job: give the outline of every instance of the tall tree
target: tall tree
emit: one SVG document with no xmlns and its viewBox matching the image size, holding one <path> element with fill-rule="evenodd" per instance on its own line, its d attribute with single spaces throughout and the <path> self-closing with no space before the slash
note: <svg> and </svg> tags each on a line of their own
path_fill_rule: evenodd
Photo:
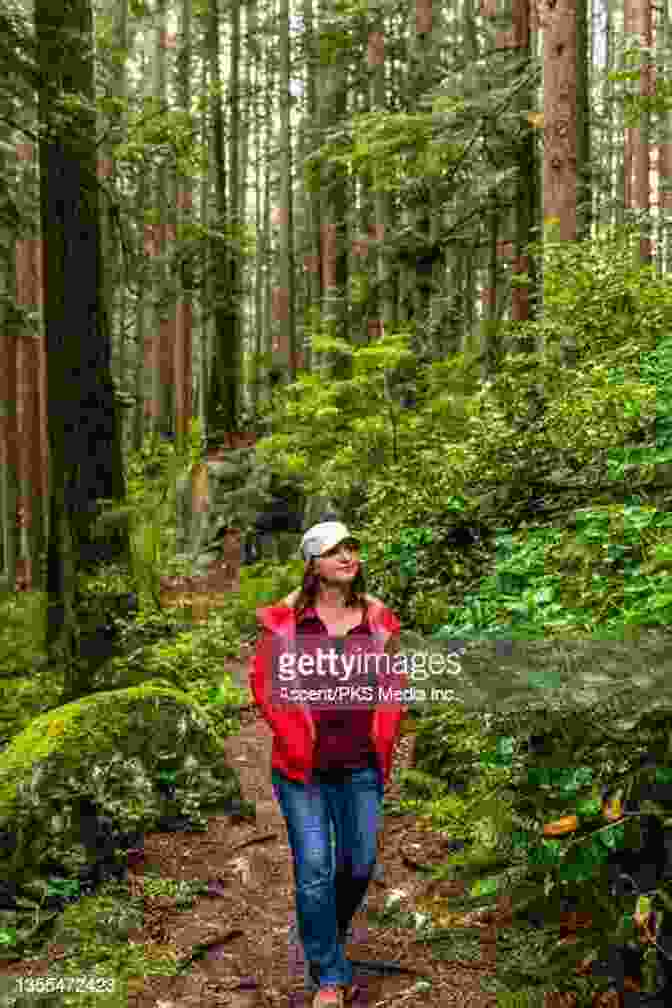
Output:
<svg viewBox="0 0 672 1008">
<path fill-rule="evenodd" d="M 534 310 L 536 306 L 535 286 L 536 276 L 535 264 L 525 249 L 532 239 L 532 229 L 535 223 L 535 216 L 539 175 L 536 148 L 536 133 L 532 126 L 531 117 L 534 113 L 534 88 L 531 82 L 520 89 L 517 106 L 521 116 L 521 129 L 516 152 L 518 170 L 515 192 L 515 248 L 514 273 L 530 276 L 530 286 L 514 285 L 512 290 L 511 317 L 513 321 L 523 321 L 530 317 L 530 301 Z M 522 72 L 531 76 L 532 58 L 529 0 L 513 0 L 513 34 L 514 46 L 521 58 Z"/>
<path fill-rule="evenodd" d="M 240 86 L 241 24 L 241 0 L 231 0 L 230 7 L 231 40 L 230 47 L 229 93 L 228 104 L 230 112 L 229 124 L 229 174 L 228 178 L 229 204 L 228 208 L 231 251 L 228 259 L 230 300 L 232 308 L 231 333 L 233 344 L 236 387 L 236 404 L 233 412 L 236 422 L 242 400 L 240 388 L 242 377 L 241 366 L 243 327 L 243 240 L 245 217 L 243 174 L 241 156 L 241 116 L 242 112 Z"/>
<path fill-rule="evenodd" d="M 577 197 L 579 186 L 577 174 L 577 9 L 576 0 L 539 0 L 539 22 L 543 30 L 543 72 L 544 90 L 543 113 L 544 135 L 543 208 L 544 224 L 553 220 L 558 224 L 560 240 L 575 241 L 577 236 Z M 571 339 L 566 338 L 561 347 L 561 357 L 567 366 L 575 360 L 575 348 Z"/>
<path fill-rule="evenodd" d="M 16 148 L 19 177 L 19 210 L 22 234 L 16 243 L 17 303 L 33 316 L 25 315 L 15 344 L 16 408 L 16 455 L 18 482 L 18 511 L 19 545 L 17 589 L 44 589 L 43 553 L 45 542 L 45 497 L 42 491 L 44 459 L 40 450 L 44 430 L 44 407 L 40 403 L 43 387 L 44 338 L 40 315 L 43 301 L 42 274 L 42 247 L 39 218 L 34 213 L 39 200 L 39 171 L 36 146 L 30 143 L 21 143 Z M 28 107 L 33 109 L 34 101 L 29 100 Z"/>
<path fill-rule="evenodd" d="M 392 227 L 392 195 L 385 190 L 375 166 L 372 175 L 372 187 L 374 192 L 375 218 L 372 234 L 375 242 L 377 275 L 377 294 L 376 301 L 377 317 L 371 318 L 370 336 L 380 335 L 382 330 L 388 330 L 396 323 L 396 309 L 391 254 L 387 245 Z M 371 8 L 367 55 L 367 61 L 370 72 L 370 103 L 372 110 L 382 112 L 386 106 L 385 51 L 386 25 L 380 5 Z"/>
<path fill-rule="evenodd" d="M 347 209 L 347 169 L 342 165 L 330 162 L 325 167 L 321 196 L 322 242 L 321 246 L 323 295 L 322 314 L 324 325 L 328 333 L 347 340 L 347 247 L 345 234 Z M 320 123 L 323 133 L 343 125 L 347 112 L 347 96 L 349 85 L 349 48 L 345 37 L 338 29 L 338 23 L 328 7 L 320 24 Z M 350 359 L 344 355 L 327 353 L 327 362 L 332 378 L 344 378 L 350 373 Z"/>
<path fill-rule="evenodd" d="M 650 115 L 646 99 L 653 95 L 653 70 L 650 52 L 653 44 L 652 31 L 652 13 L 651 0 L 625 0 L 628 19 L 627 33 L 632 34 L 636 43 L 641 48 L 640 67 L 640 94 L 644 100 L 639 118 L 639 125 L 633 128 L 632 135 L 633 169 L 632 204 L 639 212 L 641 216 L 640 258 L 642 262 L 649 263 L 651 259 L 651 244 L 649 219 L 650 205 Z"/>
<path fill-rule="evenodd" d="M 178 450 L 182 451 L 185 446 L 189 423 L 192 413 L 192 298 L 194 283 L 192 256 L 186 254 L 182 259 L 177 273 L 178 291 L 174 354 L 175 396 L 175 431 Z M 178 60 L 178 84 L 179 104 L 187 116 L 191 116 L 192 32 L 192 0 L 181 0 L 180 46 Z M 177 216 L 179 233 L 182 238 L 193 217 L 192 180 L 183 159 L 178 163 L 177 182 Z"/>
<path fill-rule="evenodd" d="M 669 224 L 665 225 L 663 215 L 672 213 L 672 110 L 661 113 L 660 134 L 658 149 L 658 174 L 659 208 L 661 224 L 660 249 L 665 270 L 672 271 L 672 229 Z M 672 76 L 672 36 L 670 10 L 665 4 L 659 11 L 656 48 L 659 58 L 659 64 L 665 68 L 667 77 Z"/>
<path fill-rule="evenodd" d="M 290 37 L 289 0 L 280 0 L 278 24 L 280 65 L 278 82 L 280 121 L 280 161 L 279 165 L 280 191 L 278 220 L 279 228 L 279 282 L 275 292 L 275 312 L 278 330 L 276 347 L 279 359 L 287 370 L 289 380 L 294 380 L 296 375 L 296 344 L 294 270 L 294 218 L 292 172 L 292 139 L 290 117 Z"/>
<path fill-rule="evenodd" d="M 586 240 L 590 236 L 592 212 L 592 179 L 590 149 L 590 131 L 589 60 L 589 9 L 588 0 L 576 0 L 576 40 L 577 44 L 576 67 L 576 124 L 577 194 L 577 238 Z"/>
<path fill-rule="evenodd" d="M 212 236 L 212 249 L 215 290 L 214 316 L 215 320 L 214 344 L 210 370 L 206 415 L 209 440 L 215 438 L 221 433 L 237 430 L 240 396 L 240 339 L 238 285 L 240 272 L 235 244 L 239 234 L 233 231 L 231 212 L 232 208 L 227 204 L 227 181 L 223 92 L 220 69 L 220 21 L 219 0 L 212 0 L 207 14 L 209 31 L 207 43 L 211 83 L 211 126 L 213 135 L 216 205 L 216 236 Z M 232 170 L 237 173 L 238 165 L 232 161 Z M 239 6 L 239 0 L 233 0 L 233 8 Z M 232 117 L 237 114 L 237 109 L 231 109 Z"/>
<path fill-rule="evenodd" d="M 273 322 L 272 318 L 273 278 L 273 249 L 272 245 L 271 174 L 273 139 L 274 105 L 274 95 L 276 64 L 273 48 L 269 38 L 269 44 L 266 51 L 265 70 L 265 114 L 264 165 L 264 204 L 262 216 L 263 224 L 262 247 L 264 251 L 264 293 L 263 350 L 268 356 L 270 364 L 267 375 L 268 379 L 268 397 L 270 398 L 272 384 L 282 375 L 282 370 L 276 368 L 273 351 Z M 270 1 L 271 18 L 275 16 L 275 0 Z"/>
<path fill-rule="evenodd" d="M 153 303 L 151 345 L 151 427 L 154 434 L 172 434 L 173 378 L 172 307 L 169 303 L 171 294 L 167 260 L 168 190 L 168 167 L 165 154 L 162 150 L 154 167 L 154 180 L 153 203 L 151 207 L 151 254 L 154 262 L 153 279 Z M 167 106 L 167 51 L 170 46 L 167 29 L 167 0 L 156 0 L 154 15 L 155 40 L 153 93 L 157 109 L 165 110 Z"/>
<path fill-rule="evenodd" d="M 312 152 L 319 146 L 319 132 L 317 90 L 317 81 L 319 57 L 314 24 L 314 10 L 312 0 L 303 0 L 304 46 L 306 67 L 305 74 L 305 85 L 306 106 L 304 136 L 304 156 Z M 321 292 L 320 275 L 320 215 L 319 186 L 314 182 L 306 186 L 304 180 L 306 216 L 305 229 L 307 253 L 304 263 L 307 275 L 307 307 L 306 314 L 320 305 Z M 312 348 L 306 345 L 305 354 L 306 366 L 310 369 L 313 363 Z M 318 178 L 321 169 L 318 163 L 313 169 L 313 179 Z"/>
<path fill-rule="evenodd" d="M 10 212 L 11 201 L 7 198 L 5 213 L 0 216 L 0 359 L 3 363 L 0 372 L 0 550 L 2 560 L 1 568 L 5 586 L 10 590 L 15 589 L 18 549 L 17 522 L 18 478 L 17 433 L 16 344 L 20 328 L 18 313 L 16 309 L 17 295 L 16 261 L 18 216 L 18 208 Z M 0 136 L 3 142 L 0 148 L 0 177 L 9 190 L 9 182 L 16 168 L 17 159 L 10 153 L 12 132 L 6 124 L 0 122 Z"/>
<path fill-rule="evenodd" d="M 260 400 L 260 389 L 265 371 L 262 359 L 265 333 L 263 305 L 264 301 L 265 227 L 262 206 L 262 195 L 264 171 L 262 160 L 262 127 L 263 117 L 260 113 L 263 91 L 261 69 L 263 60 L 262 41 L 258 35 L 259 9 L 258 0 L 251 0 L 247 14 L 248 36 L 248 47 L 252 50 L 254 71 L 253 99 L 252 103 L 255 147 L 254 166 L 255 210 L 255 226 L 257 238 L 257 252 L 255 260 L 254 301 L 251 383 L 251 399 L 252 413 L 256 423 L 258 416 Z"/>
<path fill-rule="evenodd" d="M 570 241 L 576 238 L 577 170 L 576 139 L 576 88 L 577 66 L 576 21 L 576 0 L 540 0 L 540 22 L 544 30 L 544 106 L 543 111 L 544 133 L 544 172 L 543 185 L 545 222 L 552 218 L 558 219 L 561 239 Z"/>
<path fill-rule="evenodd" d="M 89 0 L 66 0 L 56 7 L 48 0 L 35 0 L 35 23 L 39 60 L 44 82 L 39 94 L 41 223 L 44 246 L 44 311 L 47 357 L 48 417 L 50 468 L 50 506 L 46 580 L 48 597 L 47 644 L 51 661 L 64 677 L 63 702 L 80 697 L 87 687 L 78 658 L 76 578 L 79 546 L 88 532 L 92 515 L 91 504 L 100 498 L 123 499 L 124 485 L 113 388 L 110 369 L 111 343 L 101 284 L 101 256 L 96 158 L 92 12 Z M 57 82 L 61 100 L 45 82 Z"/>
<path fill-rule="evenodd" d="M 136 451 L 140 449 L 145 431 L 145 424 L 151 428 L 157 408 L 153 397 L 153 371 L 155 356 L 154 341 L 158 339 L 158 323 L 155 319 L 151 296 L 153 289 L 151 263 L 156 251 L 155 225 L 147 220 L 147 202 L 151 203 L 153 188 L 152 170 L 150 166 L 140 174 L 135 196 L 135 214 L 139 224 L 141 253 L 136 276 L 138 295 L 136 303 L 135 333 L 136 337 L 136 406 L 133 429 L 133 444 Z M 149 29 L 144 32 L 144 42 L 141 54 L 141 94 L 149 101 L 153 95 L 154 77 L 152 71 L 156 55 L 153 31 Z"/>
</svg>

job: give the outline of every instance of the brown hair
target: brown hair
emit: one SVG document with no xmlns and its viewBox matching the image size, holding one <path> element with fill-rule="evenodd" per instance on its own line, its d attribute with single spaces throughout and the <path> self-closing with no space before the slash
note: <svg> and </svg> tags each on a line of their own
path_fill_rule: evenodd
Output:
<svg viewBox="0 0 672 1008">
<path fill-rule="evenodd" d="M 314 564 L 312 558 L 305 567 L 301 588 L 293 607 L 296 615 L 306 608 L 314 605 L 319 591 L 319 575 L 314 569 Z M 345 603 L 349 607 L 362 606 L 366 617 L 368 607 L 366 596 L 366 585 L 361 561 L 356 575 L 349 587 Z"/>
</svg>

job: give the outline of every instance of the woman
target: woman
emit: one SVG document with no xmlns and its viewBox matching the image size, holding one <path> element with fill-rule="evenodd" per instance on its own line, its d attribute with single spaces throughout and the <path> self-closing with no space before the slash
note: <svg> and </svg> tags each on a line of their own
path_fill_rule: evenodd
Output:
<svg viewBox="0 0 672 1008">
<path fill-rule="evenodd" d="M 377 599 L 366 594 L 358 541 L 341 522 L 329 521 L 312 526 L 304 535 L 300 545 L 306 564 L 302 586 L 277 604 L 256 612 L 263 629 L 251 664 L 250 681 L 255 700 L 273 731 L 272 786 L 285 818 L 294 864 L 296 914 L 299 932 L 316 991 L 312 1008 L 342 1008 L 357 995 L 350 964 L 345 957 L 345 940 L 350 923 L 367 890 L 376 862 L 377 840 L 385 784 L 389 782 L 393 751 L 405 707 L 383 691 L 403 688 L 408 684 L 388 657 L 396 652 L 400 625 L 396 616 Z M 336 685 L 334 670 L 350 704 L 325 702 L 322 707 L 287 701 L 289 690 Z M 338 657 L 326 672 L 306 674 L 296 659 L 332 649 L 339 655 L 368 658 L 349 674 Z M 332 862 L 331 830 L 336 837 Z"/>
</svg>

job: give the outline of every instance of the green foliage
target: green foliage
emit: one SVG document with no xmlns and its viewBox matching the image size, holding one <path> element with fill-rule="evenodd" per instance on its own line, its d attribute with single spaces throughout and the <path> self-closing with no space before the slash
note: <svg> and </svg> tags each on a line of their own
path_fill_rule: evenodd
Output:
<svg viewBox="0 0 672 1008">
<path fill-rule="evenodd" d="M 46 630 L 46 594 L 38 592 L 13 592 L 0 595 L 0 680 L 31 672 L 37 660 L 43 655 Z"/>
<path fill-rule="evenodd" d="M 668 335 L 672 313 L 672 296 L 666 283 L 651 267 L 636 263 L 637 233 L 633 227 L 618 232 L 606 231 L 588 243 L 580 242 L 547 241 L 542 245 L 529 246 L 532 253 L 544 258 L 544 319 L 512 325 L 512 332 L 522 337 L 533 337 L 543 331 L 550 352 L 556 355 L 561 341 L 571 336 L 580 354 L 579 361 L 593 359 L 598 362 L 632 349 L 632 341 L 636 341 L 638 350 L 654 348 L 658 340 Z"/>
<path fill-rule="evenodd" d="M 347 495 L 363 470 L 368 476 L 359 513 L 367 582 L 432 649 L 456 638 L 468 642 L 459 675 L 450 678 L 456 705 L 422 713 L 417 728 L 415 769 L 404 774 L 401 806 L 468 845 L 438 865 L 435 873 L 468 881 L 467 907 L 511 892 L 517 924 L 503 933 L 508 950 L 497 970 L 503 993 L 570 988 L 582 996 L 600 983 L 574 975 L 573 967 L 589 953 L 604 951 L 605 935 L 631 933 L 634 902 L 610 897 L 604 871 L 609 851 L 637 843 L 636 814 L 612 824 L 602 817 L 602 797 L 618 787 L 630 794 L 641 779 L 638 759 L 647 751 L 661 771 L 668 769 L 672 701 L 666 672 L 672 552 L 671 519 L 652 491 L 672 445 L 672 302 L 668 284 L 637 262 L 635 236 L 628 230 L 583 243 L 559 242 L 549 231 L 543 251 L 545 313 L 538 321 L 506 325 L 510 348 L 487 383 L 480 383 L 468 355 L 420 367 L 411 358 L 391 359 L 398 333 L 370 345 L 366 394 L 354 401 L 360 350 L 331 341 L 323 349 L 347 353 L 353 363 L 352 385 L 313 377 L 291 387 L 271 414 L 274 437 L 257 449 L 281 457 L 288 470 L 309 474 L 312 490 Z M 559 944 L 560 898 L 567 894 L 592 910 L 595 923 L 573 944 Z M 385 392 L 407 368 L 418 394 L 418 407 L 385 424 Z M 455 523 L 487 525 L 491 535 L 467 550 L 450 546 Z M 548 923 L 530 943 L 521 914 L 540 907 Z M 576 814 L 577 830 L 544 837 L 543 825 Z M 525 741 L 540 730 L 550 741 L 547 755 L 530 758 Z M 662 883 L 653 896 L 660 917 L 672 895 Z M 544 354 L 516 353 L 517 340 L 545 345 Z M 575 346 L 569 398 L 563 352 Z M 641 808 L 667 820 L 669 810 L 651 802 Z M 498 637 L 512 641 L 509 658 L 495 648 Z"/>
<path fill-rule="evenodd" d="M 482 792 L 485 800 L 469 808 L 470 831 L 460 829 L 459 821 L 448 823 L 450 837 L 470 837 L 472 842 L 464 851 L 449 856 L 433 873 L 438 877 L 456 877 L 469 884 L 466 898 L 451 901 L 452 907 L 470 908 L 509 892 L 517 924 L 500 935 L 497 980 L 511 992 L 530 984 L 585 992 L 587 981 L 573 974 L 574 967 L 588 955 L 604 955 L 610 935 L 619 940 L 638 939 L 632 925 L 633 913 L 643 905 L 636 895 L 618 901 L 608 894 L 603 867 L 610 851 L 635 845 L 639 839 L 638 815 L 649 813 L 669 816 L 669 803 L 643 802 L 640 813 L 628 813 L 617 822 L 603 821 L 603 796 L 614 794 L 614 787 L 625 802 L 644 780 L 670 784 L 672 771 L 659 763 L 669 758 L 670 708 L 656 717 L 642 716 L 616 735 L 612 722 L 598 709 L 582 714 L 545 710 L 543 715 L 528 713 L 517 725 L 519 737 L 501 735 L 508 725 L 502 717 L 496 718 L 484 735 L 499 743 L 491 753 L 504 772 L 499 787 L 490 780 Z M 560 898 L 568 894 L 579 908 L 589 909 L 593 926 L 579 932 L 576 944 L 558 945 Z M 547 838 L 540 833 L 543 824 L 574 813 L 579 826 L 558 837 Z M 544 757 L 528 755 L 524 742 L 527 731 L 538 732 L 542 727 L 548 742 Z M 670 905 L 670 880 L 662 880 L 650 895 L 659 919 Z M 547 923 L 531 945 L 524 940 L 529 931 L 521 915 L 533 911 L 542 914 Z M 648 962 L 648 990 L 655 990 L 659 980 L 656 963 Z M 447 739 L 436 731 L 435 748 L 444 750 Z M 423 793 L 438 793 L 445 773 Z M 640 757 L 643 750 L 651 757 L 647 768 L 642 768 Z M 433 718 L 439 725 L 445 715 Z M 478 831 L 472 828 L 481 816 Z M 489 810 L 490 821 L 481 815 Z M 451 796 L 456 809 L 460 801 Z M 441 755 L 431 754 L 441 764 Z M 441 821 L 433 814 L 432 824 Z"/>
<path fill-rule="evenodd" d="M 629 443 L 613 449 L 609 455 L 610 475 L 616 478 L 623 477 L 630 467 L 648 463 L 653 466 L 672 461 L 672 392 L 670 386 L 670 375 L 672 375 L 672 340 L 669 336 L 660 340 L 654 349 L 640 354 L 640 376 L 651 388 L 655 389 L 655 399 L 657 406 L 655 430 L 655 438 L 651 438 L 643 443 Z M 623 373 L 622 369 L 614 369 L 612 376 L 614 381 L 622 381 Z M 631 412 L 638 409 L 638 404 L 627 404 Z"/>
<path fill-rule="evenodd" d="M 169 572 L 169 561 L 175 557 L 175 538 L 176 488 L 178 480 L 189 473 L 192 467 L 200 458 L 202 439 L 199 420 L 191 422 L 186 446 L 180 454 L 174 444 L 147 434 L 140 451 L 131 455 L 126 464 L 127 500 L 121 507 L 111 501 L 111 508 L 102 514 L 100 521 L 110 520 L 111 516 L 127 515 L 130 521 L 131 579 L 139 598 L 141 608 L 150 607 L 160 608 L 159 591 L 160 577 Z M 171 573 L 178 573 L 174 565 Z"/>
<path fill-rule="evenodd" d="M 612 91 L 612 100 L 623 108 L 625 124 L 630 127 L 638 127 L 641 123 L 643 116 L 654 114 L 664 118 L 672 107 L 672 88 L 664 65 L 657 61 L 654 54 L 649 53 L 642 49 L 641 40 L 632 36 L 625 42 L 625 47 L 617 56 L 614 70 L 606 75 L 607 79 L 615 85 Z M 651 67 L 651 87 L 646 94 L 642 94 L 642 66 L 647 64 Z"/>
<path fill-rule="evenodd" d="M 150 641 L 113 659 L 108 674 L 118 688 L 151 680 L 161 680 L 182 690 L 202 706 L 206 707 L 219 734 L 225 736 L 233 733 L 241 726 L 235 710 L 249 701 L 247 689 L 237 687 L 226 669 L 226 660 L 237 655 L 239 643 L 229 621 L 215 610 L 207 621 L 173 635 L 165 635 L 174 623 L 174 618 L 147 614 L 127 625 L 126 642 L 143 634 L 152 637 L 148 630 L 153 625 L 155 636 L 159 634 L 158 640 Z"/>
<path fill-rule="evenodd" d="M 28 725 L 31 719 L 58 703 L 61 686 L 47 668 L 45 649 L 46 619 L 46 594 L 38 592 L 20 592 L 4 595 L 0 601 L 0 740 L 8 740 Z"/>
<path fill-rule="evenodd" d="M 299 476 L 309 492 L 316 492 L 328 484 L 331 493 L 347 494 L 353 487 L 353 472 L 369 466 L 378 469 L 384 461 L 393 459 L 395 436 L 398 452 L 402 452 L 411 437 L 412 423 L 389 388 L 389 376 L 412 356 L 406 332 L 388 334 L 377 342 L 354 349 L 345 340 L 320 334 L 311 340 L 313 351 L 321 353 L 336 352 L 352 357 L 353 378 L 326 382 L 317 374 L 303 376 L 276 398 L 273 416 L 273 434 L 259 442 L 256 455 L 261 463 L 272 464 L 283 476 Z"/>
<path fill-rule="evenodd" d="M 143 923 L 143 901 L 137 896 L 129 897 L 128 886 L 106 881 L 97 891 L 67 906 L 55 923 L 56 932 L 60 943 L 68 954 L 50 965 L 51 990 L 59 1005 L 81 1008 L 121 1008 L 128 1003 L 127 981 L 142 976 L 176 974 L 176 964 L 164 949 L 153 953 L 127 938 L 132 932 Z M 60 993 L 58 984 L 63 982 L 62 991 L 68 991 L 67 982 L 61 979 L 85 974 L 102 978 L 114 977 L 114 991 L 107 993 L 107 984 L 102 980 L 100 990 L 90 993 Z M 160 890 L 175 900 L 177 910 L 189 905 L 196 888 L 190 884 L 167 885 L 169 880 L 161 880 Z M 62 893 L 67 880 L 52 879 L 44 886 L 44 896 Z M 159 889 L 159 881 L 144 875 L 143 888 L 150 892 Z M 14 929 L 10 926 L 0 931 L 0 942 L 3 935 L 10 938 Z M 47 999 L 49 994 L 43 993 L 42 998 Z"/>
<path fill-rule="evenodd" d="M 227 618 L 238 641 L 243 640 L 250 642 L 257 639 L 258 627 L 256 612 L 257 608 L 274 604 L 301 585 L 304 567 L 301 557 L 294 557 L 284 564 L 259 563 L 240 568 L 240 590 L 231 599 L 231 604 L 227 608 Z"/>
<path fill-rule="evenodd" d="M 636 815 L 614 824 L 601 819 L 601 796 L 618 785 L 629 795 L 641 776 L 636 763 L 643 750 L 654 754 L 660 772 L 669 760 L 669 696 L 665 630 L 671 614 L 672 519 L 650 499 L 657 465 L 669 462 L 672 439 L 672 299 L 667 285 L 636 261 L 628 232 L 579 245 L 548 240 L 544 250 L 544 318 L 507 327 L 510 341 L 544 337 L 545 354 L 505 353 L 489 382 L 481 383 L 467 354 L 421 367 L 411 352 L 408 332 L 396 331 L 364 347 L 351 347 L 314 316 L 309 326 L 315 351 L 350 357 L 352 377 L 334 381 L 308 374 L 276 396 L 268 415 L 274 435 L 258 443 L 257 456 L 282 475 L 301 477 L 309 491 L 353 500 L 366 472 L 363 500 L 357 509 L 368 589 L 383 598 L 433 648 L 454 637 L 470 642 L 458 676 L 450 677 L 457 703 L 423 714 L 417 728 L 415 769 L 404 774 L 401 807 L 468 846 L 446 858 L 436 873 L 462 877 L 470 886 L 465 906 L 512 892 L 516 914 L 542 904 L 550 925 L 532 943 L 516 945 L 523 929 L 510 932 L 510 953 L 500 971 L 510 992 L 566 983 L 572 966 L 614 931 L 626 932 L 635 907 L 609 899 L 603 869 L 610 850 L 637 842 Z M 301 558 L 287 564 L 243 567 L 240 593 L 205 623 L 166 639 L 176 616 L 157 611 L 158 579 L 175 556 L 172 488 L 198 455 L 192 440 L 192 455 L 178 460 L 170 446 L 148 443 L 129 465 L 129 512 L 133 512 L 133 582 L 140 590 L 144 610 L 129 632 L 127 653 L 117 672 L 179 684 L 211 712 L 221 733 L 234 730 L 239 694 L 222 669 L 242 641 L 257 637 L 256 607 L 278 600 L 301 583 Z M 560 896 L 569 892 L 594 909 L 595 925 L 572 948 L 557 946 Z M 491 538 L 465 550 L 450 545 L 456 523 L 487 525 Z M 6 663 L 30 663 L 30 634 L 7 626 Z M 553 740 L 547 756 L 530 759 L 523 744 L 531 732 L 541 730 Z M 565 836 L 543 836 L 543 824 L 575 813 L 578 828 Z M 578 349 L 567 398 L 567 374 L 559 352 L 572 343 Z M 419 404 L 414 411 L 401 409 L 398 390 L 413 386 Z M 502 636 L 515 642 L 507 660 L 490 643 Z M 670 895 L 663 884 L 653 896 L 661 914 Z M 534 494 L 554 523 L 528 504 Z M 669 811 L 654 803 L 650 811 L 666 820 Z"/>
<path fill-rule="evenodd" d="M 560 638 L 601 628 L 614 636 L 624 625 L 645 627 L 664 626 L 669 622 L 670 610 L 669 584 L 672 519 L 650 507 L 609 505 L 575 511 L 573 527 L 529 529 L 515 534 L 503 533 L 493 540 L 497 549 L 491 573 L 481 579 L 477 595 L 466 596 L 461 605 L 456 605 L 441 631 L 446 637 L 488 631 L 504 633 L 507 628 Z"/>
</svg>

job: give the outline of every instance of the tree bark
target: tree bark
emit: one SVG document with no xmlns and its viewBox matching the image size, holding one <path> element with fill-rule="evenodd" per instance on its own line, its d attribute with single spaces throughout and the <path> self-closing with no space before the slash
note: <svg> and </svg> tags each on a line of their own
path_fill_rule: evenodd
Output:
<svg viewBox="0 0 672 1008">
<path fill-rule="evenodd" d="M 275 290 L 276 354 L 275 362 L 287 372 L 288 379 L 294 381 L 296 374 L 296 356 L 294 288 L 294 224 L 292 178 L 292 144 L 290 120 L 290 55 L 289 0 L 280 0 L 278 27 L 280 64 L 279 71 L 280 145 L 279 252 L 279 283 Z"/>
<path fill-rule="evenodd" d="M 50 464 L 50 513 L 46 579 L 48 597 L 47 648 L 54 671 L 63 673 L 63 703 L 82 695 L 88 684 L 77 656 L 77 576 L 79 543 L 90 528 L 91 506 L 98 498 L 121 499 L 125 493 L 110 364 L 111 346 L 101 287 L 101 256 L 96 168 L 92 10 L 87 0 L 66 0 L 56 7 L 48 0 L 35 0 L 35 23 L 40 65 L 46 80 L 57 81 L 62 92 L 82 95 L 88 104 L 67 113 L 54 106 L 53 91 L 43 88 L 40 93 L 40 148 L 41 220 L 44 245 L 44 310 L 47 356 L 48 423 Z"/>
<path fill-rule="evenodd" d="M 194 282 L 191 258 L 184 260 L 178 274 L 178 293 L 174 351 L 175 399 L 175 423 L 176 445 L 179 453 L 185 450 L 192 413 L 192 299 Z M 191 43 L 192 21 L 192 0 L 182 0 L 181 10 L 180 43 L 178 74 L 179 101 L 182 108 L 187 113 L 191 112 L 192 47 Z M 177 224 L 179 237 L 183 237 L 186 226 L 191 223 L 193 216 L 192 180 L 185 171 L 178 168 L 177 183 Z"/>
<path fill-rule="evenodd" d="M 0 358 L 2 362 L 0 369 L 0 549 L 3 586 L 10 591 L 15 591 L 18 550 L 17 517 L 18 484 L 17 477 L 17 428 L 16 344 L 19 330 L 19 318 L 13 305 L 17 300 L 16 253 L 18 248 L 17 226 L 13 226 L 8 222 L 0 225 Z M 7 146 L 0 149 L 0 172 L 3 177 L 10 177 L 15 172 L 18 158 L 8 154 L 12 131 L 1 123 L 2 137 Z"/>
<path fill-rule="evenodd" d="M 216 207 L 216 229 L 221 233 L 211 241 L 212 263 L 215 291 L 214 317 L 215 321 L 213 355 L 211 360 L 206 414 L 208 441 L 215 444 L 227 433 L 237 430 L 240 389 L 240 353 L 238 315 L 237 269 L 231 231 L 231 213 L 236 211 L 227 204 L 227 183 L 225 149 L 225 126 L 223 108 L 223 94 L 219 62 L 220 39 L 219 0 L 211 0 L 208 13 L 208 53 L 212 89 L 211 112 L 213 135 Z"/>
<path fill-rule="evenodd" d="M 576 0 L 540 0 L 540 22 L 544 30 L 544 163 L 543 191 L 544 195 L 544 221 L 554 218 L 558 220 L 561 240 L 576 240 L 577 168 L 576 106 L 577 53 L 576 34 Z"/>
</svg>

